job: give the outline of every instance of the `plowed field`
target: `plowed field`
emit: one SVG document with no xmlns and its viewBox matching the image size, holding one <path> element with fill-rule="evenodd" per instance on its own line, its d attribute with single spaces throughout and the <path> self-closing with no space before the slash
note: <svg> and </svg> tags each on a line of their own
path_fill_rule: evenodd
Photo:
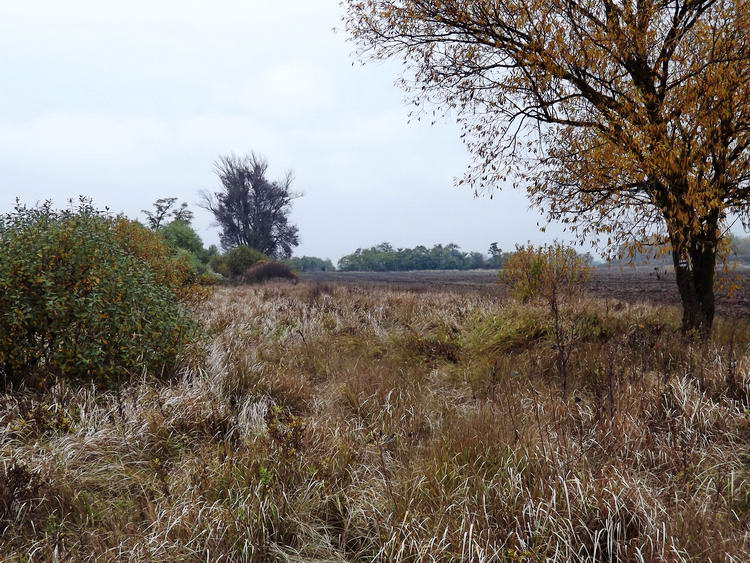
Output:
<svg viewBox="0 0 750 563">
<path fill-rule="evenodd" d="M 328 272 L 306 273 L 302 275 L 303 279 L 331 283 L 349 283 L 363 285 L 373 284 L 378 285 L 385 284 L 415 291 L 477 291 L 504 296 L 504 290 L 497 282 L 496 271 L 475 270 L 468 271 L 361 272 Z M 594 268 L 592 276 L 587 285 L 587 291 L 594 297 L 632 302 L 646 302 L 679 305 L 679 297 L 673 273 L 662 267 L 599 266 Z M 740 269 L 718 276 L 717 293 L 717 307 L 720 314 L 732 316 L 750 316 L 750 269 Z M 725 288 L 730 284 L 738 286 L 731 294 Z"/>
</svg>

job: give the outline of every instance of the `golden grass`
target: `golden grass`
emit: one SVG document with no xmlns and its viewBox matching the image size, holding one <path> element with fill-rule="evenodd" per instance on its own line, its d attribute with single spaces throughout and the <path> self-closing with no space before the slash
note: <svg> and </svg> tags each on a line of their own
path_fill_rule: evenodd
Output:
<svg viewBox="0 0 750 563">
<path fill-rule="evenodd" d="M 712 343 L 690 343 L 677 334 L 678 318 L 674 309 L 588 301 L 576 303 L 568 396 L 562 398 L 545 308 L 502 301 L 489 295 L 407 291 L 304 284 L 220 289 L 198 314 L 210 336 L 203 350 L 184 360 L 183 376 L 170 384 L 139 381 L 115 394 L 59 386 L 44 396 L 22 393 L 0 397 L 0 558 L 5 560 L 236 561 L 750 561 L 750 372 L 750 330 L 728 322 L 720 325 Z"/>
</svg>

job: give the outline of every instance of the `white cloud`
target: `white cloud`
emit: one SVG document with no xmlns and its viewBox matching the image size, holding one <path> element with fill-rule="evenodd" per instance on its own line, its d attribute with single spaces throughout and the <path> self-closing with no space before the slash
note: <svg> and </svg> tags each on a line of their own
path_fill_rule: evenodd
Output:
<svg viewBox="0 0 750 563">
<path fill-rule="evenodd" d="M 325 69 L 302 62 L 289 61 L 263 70 L 255 74 L 236 82 L 218 82 L 212 86 L 213 103 L 236 112 L 259 115 L 266 121 L 276 121 L 293 122 L 307 116 L 311 113 L 330 110 L 335 102 L 335 79 Z"/>
<path fill-rule="evenodd" d="M 0 149 L 5 157 L 34 158 L 41 162 L 78 161 L 85 165 L 91 162 L 107 162 L 115 164 L 130 163 L 137 165 L 156 160 L 161 147 L 169 146 L 175 141 L 168 128 L 163 122 L 141 116 L 120 116 L 79 113 L 50 113 L 39 115 L 28 120 L 0 123 Z"/>
</svg>

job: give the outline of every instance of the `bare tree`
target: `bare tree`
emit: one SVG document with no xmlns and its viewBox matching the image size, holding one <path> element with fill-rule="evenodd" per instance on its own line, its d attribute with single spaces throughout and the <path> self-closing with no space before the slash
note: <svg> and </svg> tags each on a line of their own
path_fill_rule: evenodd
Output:
<svg viewBox="0 0 750 563">
<path fill-rule="evenodd" d="M 293 174 L 289 171 L 281 181 L 271 181 L 266 178 L 268 161 L 256 153 L 242 157 L 234 155 L 221 156 L 215 164 L 216 173 L 221 183 L 219 191 L 212 193 L 205 190 L 202 194 L 202 207 L 212 212 L 221 231 L 220 241 L 223 248 L 228 249 L 245 244 L 277 259 L 288 258 L 299 243 L 298 228 L 288 222 L 293 200 L 303 195 L 292 190 Z"/>
</svg>

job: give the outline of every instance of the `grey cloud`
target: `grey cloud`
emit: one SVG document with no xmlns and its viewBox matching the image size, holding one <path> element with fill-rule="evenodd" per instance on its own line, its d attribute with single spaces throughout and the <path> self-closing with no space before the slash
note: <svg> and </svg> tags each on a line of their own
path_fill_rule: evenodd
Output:
<svg viewBox="0 0 750 563">
<path fill-rule="evenodd" d="M 0 210 L 8 210 L 17 195 L 29 202 L 51 198 L 59 204 L 80 194 L 93 197 L 97 204 L 134 216 L 158 197 L 175 196 L 195 204 L 198 190 L 215 186 L 211 164 L 220 153 L 258 151 L 270 158 L 272 175 L 292 168 L 305 197 L 297 201 L 293 215 L 303 239 L 298 253 L 337 258 L 359 246 L 367 246 L 387 240 L 399 246 L 455 241 L 468 250 L 485 250 L 492 240 L 507 248 L 515 242 L 550 239 L 557 231 L 541 235 L 536 226 L 539 214 L 529 211 L 524 195 L 507 189 L 493 199 L 474 200 L 470 191 L 453 187 L 453 178 L 460 175 L 469 160 L 453 123 L 407 124 L 409 108 L 403 103 L 404 94 L 392 85 L 400 68 L 392 64 L 352 65 L 351 48 L 341 33 L 332 33 L 341 15 L 337 2 L 288 1 L 150 1 L 110 2 L 72 0 L 7 2 L 0 6 L 0 49 L 5 55 L 0 102 Z M 208 243 L 217 239 L 210 217 L 198 210 L 196 223 Z"/>
</svg>

